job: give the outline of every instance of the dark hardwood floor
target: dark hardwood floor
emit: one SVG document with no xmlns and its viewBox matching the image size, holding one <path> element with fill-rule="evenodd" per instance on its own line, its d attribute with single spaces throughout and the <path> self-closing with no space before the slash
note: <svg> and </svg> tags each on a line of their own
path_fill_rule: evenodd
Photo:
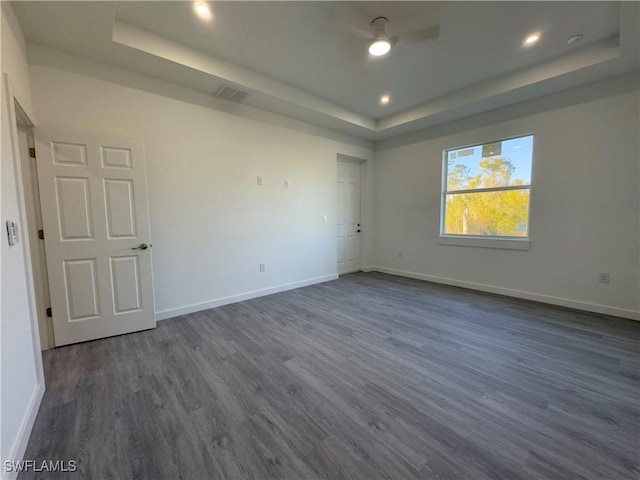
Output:
<svg viewBox="0 0 640 480">
<path fill-rule="evenodd" d="M 334 281 L 160 322 L 155 330 L 59 348 L 44 353 L 47 389 L 26 453 L 27 460 L 77 460 L 79 472 L 61 475 L 66 478 L 119 479 L 147 478 L 412 479 L 546 478 L 551 479 L 638 479 L 640 475 L 640 323 L 380 274 L 359 273 Z M 20 478 L 57 476 L 28 473 Z"/>
</svg>

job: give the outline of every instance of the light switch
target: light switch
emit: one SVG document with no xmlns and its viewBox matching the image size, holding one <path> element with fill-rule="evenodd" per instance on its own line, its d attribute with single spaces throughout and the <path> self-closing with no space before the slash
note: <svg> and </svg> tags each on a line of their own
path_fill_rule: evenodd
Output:
<svg viewBox="0 0 640 480">
<path fill-rule="evenodd" d="M 328 217 L 329 216 L 325 215 L 323 217 L 323 223 L 327 223 L 328 219 Z"/>
<path fill-rule="evenodd" d="M 257 185 L 262 186 L 263 184 L 263 178 L 261 176 L 257 176 Z"/>
<path fill-rule="evenodd" d="M 289 182 L 286 178 L 284 181 L 284 188 L 289 188 Z"/>
</svg>

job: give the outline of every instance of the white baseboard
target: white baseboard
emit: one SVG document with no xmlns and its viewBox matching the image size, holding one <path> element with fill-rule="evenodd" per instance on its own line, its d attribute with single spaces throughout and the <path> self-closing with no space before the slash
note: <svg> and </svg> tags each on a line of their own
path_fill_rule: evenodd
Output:
<svg viewBox="0 0 640 480">
<path fill-rule="evenodd" d="M 272 294 L 320 283 L 337 279 L 338 274 L 332 274 L 296 282 L 278 285 L 264 289 L 256 290 L 209 301 L 156 312 L 156 320 L 159 321 L 208 309 Z"/>
<path fill-rule="evenodd" d="M 437 283 L 460 287 L 534 301 L 591 312 L 640 321 L 640 312 L 604 305 L 541 294 L 484 284 L 425 274 L 376 266 L 373 266 L 363 271 L 375 271 L 383 273 L 422 280 Z"/>
<path fill-rule="evenodd" d="M 17 472 L 6 472 L 4 469 L 4 461 L 19 461 L 24 459 L 24 456 L 37 414 L 45 391 L 45 387 L 44 383 L 37 383 L 35 386 L 28 404 L 27 409 L 21 423 L 10 453 L 8 457 L 3 459 L 2 472 L 2 480 L 17 479 Z"/>
</svg>

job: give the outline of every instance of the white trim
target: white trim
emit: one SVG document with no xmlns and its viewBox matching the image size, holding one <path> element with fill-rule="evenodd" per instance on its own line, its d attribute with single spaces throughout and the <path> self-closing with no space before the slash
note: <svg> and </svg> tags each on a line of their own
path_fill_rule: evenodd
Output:
<svg viewBox="0 0 640 480">
<path fill-rule="evenodd" d="M 360 166 L 368 160 L 364 159 L 344 154 L 338 153 L 337 156 L 337 161 L 354 165 Z"/>
<path fill-rule="evenodd" d="M 178 316 L 218 307 L 221 306 L 277 293 L 338 279 L 337 273 L 290 283 L 278 285 L 273 287 L 252 291 L 204 302 L 156 312 L 156 321 L 160 321 Z"/>
<path fill-rule="evenodd" d="M 44 383 L 36 383 L 26 411 L 21 423 L 9 455 L 3 461 L 16 461 L 23 460 L 33 426 L 34 425 L 45 390 Z M 2 479 L 5 480 L 17 478 L 17 472 L 6 472 L 3 464 L 2 469 Z"/>
<path fill-rule="evenodd" d="M 512 297 L 535 301 L 579 310 L 640 321 L 640 311 L 624 309 L 606 305 L 597 304 L 548 295 L 512 289 L 479 283 L 465 281 L 444 277 L 436 276 L 414 272 L 393 269 L 384 267 L 375 266 L 367 268 L 373 271 L 422 280 L 436 283 L 454 286 Z"/>
<path fill-rule="evenodd" d="M 338 275 L 341 276 L 355 273 L 363 271 L 362 267 L 360 268 L 351 270 L 339 273 Z"/>
<path fill-rule="evenodd" d="M 438 243 L 444 245 L 461 246 L 487 248 L 522 250 L 530 250 L 530 242 L 529 238 L 517 238 L 511 237 L 507 238 L 501 237 L 487 237 L 465 236 L 440 235 L 438 239 Z"/>
<path fill-rule="evenodd" d="M 16 104 L 20 109 L 21 121 L 33 124 L 15 96 L 13 92 L 12 84 L 8 74 L 4 72 L 3 76 L 4 90 L 3 94 L 6 100 L 9 117 L 8 129 L 10 129 L 11 147 L 14 165 L 18 210 L 22 227 L 22 244 L 27 294 L 29 301 L 28 305 L 31 328 L 34 361 L 37 383 L 45 383 L 40 341 L 39 326 L 35 293 L 31 254 L 30 239 L 26 214 L 24 185 L 22 171 L 22 159 L 19 149 L 18 130 L 18 118 L 16 114 Z"/>
<path fill-rule="evenodd" d="M 31 257 L 31 265 L 34 287 L 34 295 L 36 307 L 35 312 L 38 321 L 39 329 L 40 347 L 42 351 L 55 347 L 52 319 L 46 316 L 46 308 L 50 306 L 49 300 L 50 296 L 44 247 L 34 235 L 42 221 L 41 204 L 38 189 L 36 162 L 31 158 L 23 147 L 30 148 L 35 147 L 32 127 L 19 124 L 18 132 L 22 172 L 22 187 L 24 191 L 24 203 L 25 213 L 28 224 L 28 229 Z M 24 137 L 25 144 L 21 143 Z M 16 111 L 20 105 L 16 105 Z"/>
<path fill-rule="evenodd" d="M 448 190 L 443 193 L 446 195 L 450 195 L 469 194 L 491 192 L 509 191 L 522 190 L 530 190 L 531 184 L 525 185 L 517 185 L 498 187 L 493 187 L 469 189 L 455 190 Z"/>
<path fill-rule="evenodd" d="M 488 248 L 522 250 L 530 250 L 530 239 L 531 185 L 534 174 L 535 154 L 535 132 L 530 132 L 507 137 L 495 141 L 472 144 L 462 147 L 447 148 L 442 151 L 441 188 L 440 224 L 439 244 L 461 246 Z M 527 222 L 528 236 L 524 238 L 512 237 L 452 235 L 445 233 L 447 195 L 472 194 L 489 192 L 510 191 L 514 190 L 529 190 L 529 196 L 527 208 Z M 518 139 L 532 137 L 530 175 L 529 184 L 498 187 L 455 190 L 448 191 L 448 169 L 449 153 L 453 150 L 458 150 L 480 147 L 491 144 Z"/>
</svg>

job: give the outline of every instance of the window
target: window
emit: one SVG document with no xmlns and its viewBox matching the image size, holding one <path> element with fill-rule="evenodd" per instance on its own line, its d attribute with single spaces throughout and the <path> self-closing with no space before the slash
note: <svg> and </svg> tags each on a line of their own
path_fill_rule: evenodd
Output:
<svg viewBox="0 0 640 480">
<path fill-rule="evenodd" d="M 443 187 L 440 243 L 466 245 L 528 249 L 529 225 L 529 207 L 533 149 L 533 135 L 529 135 L 485 144 L 453 149 L 444 151 L 443 168 Z"/>
</svg>

